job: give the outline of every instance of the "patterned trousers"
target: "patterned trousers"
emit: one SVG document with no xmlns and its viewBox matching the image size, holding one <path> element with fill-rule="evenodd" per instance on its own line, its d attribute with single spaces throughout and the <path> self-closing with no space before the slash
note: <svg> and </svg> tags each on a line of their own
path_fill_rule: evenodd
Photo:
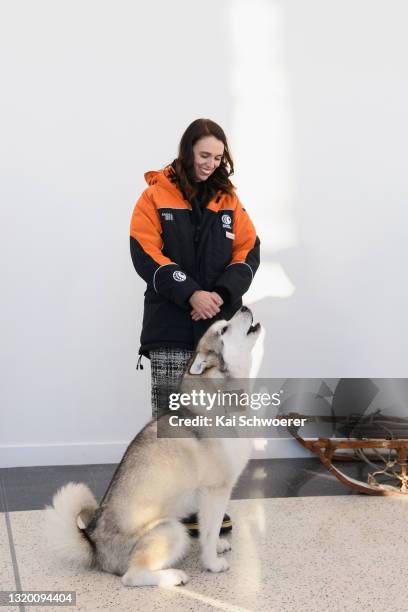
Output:
<svg viewBox="0 0 408 612">
<path fill-rule="evenodd" d="M 157 417 L 160 408 L 161 413 L 168 409 L 168 397 L 169 393 L 176 389 L 186 368 L 188 362 L 194 353 L 194 351 L 184 349 L 170 348 L 162 348 L 150 351 L 151 371 L 151 386 L 152 416 Z"/>
</svg>

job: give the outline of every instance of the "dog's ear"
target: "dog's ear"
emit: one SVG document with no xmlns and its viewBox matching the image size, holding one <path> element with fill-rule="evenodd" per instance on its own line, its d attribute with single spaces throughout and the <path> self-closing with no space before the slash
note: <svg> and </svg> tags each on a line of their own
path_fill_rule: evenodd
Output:
<svg viewBox="0 0 408 612">
<path fill-rule="evenodd" d="M 198 352 L 195 356 L 189 368 L 189 373 L 193 375 L 199 375 L 203 373 L 206 368 L 206 355 Z"/>
</svg>

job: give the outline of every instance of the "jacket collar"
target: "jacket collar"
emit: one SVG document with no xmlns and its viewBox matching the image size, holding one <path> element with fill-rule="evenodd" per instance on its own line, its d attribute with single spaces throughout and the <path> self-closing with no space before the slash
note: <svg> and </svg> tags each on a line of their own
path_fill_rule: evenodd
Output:
<svg viewBox="0 0 408 612">
<path fill-rule="evenodd" d="M 149 186 L 158 185 L 175 195 L 191 208 L 190 203 L 186 200 L 183 197 L 176 185 L 171 179 L 174 174 L 174 171 L 171 165 L 170 165 L 159 171 L 149 171 L 144 174 L 144 178 Z M 216 213 L 219 209 L 223 194 L 217 193 L 207 205 L 207 208 Z"/>
</svg>

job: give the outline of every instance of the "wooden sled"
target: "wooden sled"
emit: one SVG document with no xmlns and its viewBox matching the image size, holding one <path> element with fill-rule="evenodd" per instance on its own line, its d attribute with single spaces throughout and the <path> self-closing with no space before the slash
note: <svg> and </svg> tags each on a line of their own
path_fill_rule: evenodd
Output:
<svg viewBox="0 0 408 612">
<path fill-rule="evenodd" d="M 325 416 L 310 416 L 291 413 L 282 418 L 300 419 L 305 417 L 309 422 L 322 423 L 335 423 L 345 429 L 353 432 L 353 437 L 347 438 L 332 438 L 322 437 L 311 439 L 304 439 L 299 432 L 300 427 L 292 425 L 288 426 L 289 432 L 303 447 L 317 455 L 324 466 L 342 483 L 362 493 L 373 495 L 408 495 L 407 459 L 408 455 L 408 419 L 391 417 L 385 418 L 380 412 L 368 417 L 349 418 L 336 418 Z M 366 483 L 352 478 L 332 463 L 336 461 L 356 461 L 365 461 L 373 471 L 369 472 Z M 378 432 L 384 432 L 384 437 L 372 437 L 373 433 L 378 436 Z"/>
</svg>

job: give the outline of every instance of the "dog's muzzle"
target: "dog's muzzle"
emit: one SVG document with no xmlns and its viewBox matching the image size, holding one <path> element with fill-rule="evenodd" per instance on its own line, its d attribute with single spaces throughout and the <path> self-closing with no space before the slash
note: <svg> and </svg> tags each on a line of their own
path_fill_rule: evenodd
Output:
<svg viewBox="0 0 408 612">
<path fill-rule="evenodd" d="M 259 322 L 254 325 L 251 324 L 247 332 L 247 335 L 257 332 L 260 328 L 260 324 Z"/>
</svg>

